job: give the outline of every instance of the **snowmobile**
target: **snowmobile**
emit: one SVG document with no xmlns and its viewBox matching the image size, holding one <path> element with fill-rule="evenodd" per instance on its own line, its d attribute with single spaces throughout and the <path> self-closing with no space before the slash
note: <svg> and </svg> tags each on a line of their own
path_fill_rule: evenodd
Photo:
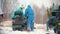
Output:
<svg viewBox="0 0 60 34">
<path fill-rule="evenodd" d="M 14 12 L 14 18 L 12 18 L 12 27 L 13 31 L 17 30 L 22 31 L 22 30 L 26 30 L 27 26 L 26 25 L 27 17 L 22 17 L 23 12 L 22 14 L 22 12 L 16 12 L 18 11 Z"/>
<path fill-rule="evenodd" d="M 47 23 L 47 31 L 52 28 L 53 28 L 54 32 L 54 33 L 59 34 L 60 34 L 60 5 L 59 7 L 56 11 L 56 8 L 52 13 L 52 15 L 49 19 Z M 49 34 L 48 32 L 47 34 Z"/>
<path fill-rule="evenodd" d="M 56 34 L 60 34 L 60 11 L 59 11 L 57 12 L 56 13 L 56 23 L 55 32 Z"/>
</svg>

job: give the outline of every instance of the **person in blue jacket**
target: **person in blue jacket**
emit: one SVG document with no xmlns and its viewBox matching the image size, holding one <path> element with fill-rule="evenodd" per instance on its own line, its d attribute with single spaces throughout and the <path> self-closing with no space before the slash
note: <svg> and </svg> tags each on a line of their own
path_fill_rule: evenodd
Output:
<svg viewBox="0 0 60 34">
<path fill-rule="evenodd" d="M 29 30 L 29 31 L 34 29 L 34 21 L 33 23 L 34 19 L 34 11 L 31 7 L 29 4 L 25 11 L 25 15 L 27 16 L 27 30 Z"/>
</svg>

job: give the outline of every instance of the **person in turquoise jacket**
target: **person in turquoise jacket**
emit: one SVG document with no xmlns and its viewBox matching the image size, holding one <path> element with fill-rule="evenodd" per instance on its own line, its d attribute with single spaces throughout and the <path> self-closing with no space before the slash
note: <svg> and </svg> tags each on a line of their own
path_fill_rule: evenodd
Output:
<svg viewBox="0 0 60 34">
<path fill-rule="evenodd" d="M 20 7 L 16 9 L 12 12 L 11 18 L 12 17 L 13 18 L 20 17 L 24 17 L 23 9 Z M 21 15 L 23 16 L 15 15 L 15 12 L 19 12 L 23 14 Z"/>
<path fill-rule="evenodd" d="M 33 23 L 34 19 L 34 11 L 29 4 L 25 11 L 25 15 L 27 16 L 27 30 L 33 30 L 34 28 L 34 21 Z"/>
<path fill-rule="evenodd" d="M 25 14 L 23 12 L 23 8 L 20 7 L 16 9 L 12 12 L 11 16 L 12 20 L 12 29 L 15 30 L 17 29 L 15 29 L 13 24 L 20 24 L 20 22 L 18 23 L 14 23 L 14 18 L 20 18 L 20 16 L 23 20 L 25 18 Z"/>
</svg>

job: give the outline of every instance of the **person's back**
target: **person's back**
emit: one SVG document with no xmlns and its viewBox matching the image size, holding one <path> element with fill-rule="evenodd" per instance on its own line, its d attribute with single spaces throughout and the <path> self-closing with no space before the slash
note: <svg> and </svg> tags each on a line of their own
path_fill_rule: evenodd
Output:
<svg viewBox="0 0 60 34">
<path fill-rule="evenodd" d="M 11 18 L 15 18 L 21 16 L 19 17 L 24 17 L 23 10 L 20 8 L 15 9 L 12 13 Z"/>
<path fill-rule="evenodd" d="M 30 30 L 28 31 L 32 30 L 33 32 L 34 26 L 34 21 L 33 23 L 34 19 L 34 12 L 30 5 L 29 4 L 25 11 L 25 15 L 28 17 L 27 20 L 27 30 Z"/>
<path fill-rule="evenodd" d="M 25 11 L 25 15 L 29 16 L 28 17 L 28 19 L 34 20 L 34 12 L 30 5 L 29 4 Z"/>
</svg>

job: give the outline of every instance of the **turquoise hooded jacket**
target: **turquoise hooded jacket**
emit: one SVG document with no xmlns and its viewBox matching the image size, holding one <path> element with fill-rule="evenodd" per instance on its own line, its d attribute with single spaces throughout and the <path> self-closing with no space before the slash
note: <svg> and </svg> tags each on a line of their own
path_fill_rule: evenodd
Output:
<svg viewBox="0 0 60 34">
<path fill-rule="evenodd" d="M 20 8 L 18 8 L 13 11 L 11 17 L 13 18 L 20 17 L 22 17 L 18 15 L 14 15 L 16 11 L 17 12 L 22 12 L 23 14 L 22 15 L 23 19 L 25 16 L 22 9 Z"/>
</svg>

